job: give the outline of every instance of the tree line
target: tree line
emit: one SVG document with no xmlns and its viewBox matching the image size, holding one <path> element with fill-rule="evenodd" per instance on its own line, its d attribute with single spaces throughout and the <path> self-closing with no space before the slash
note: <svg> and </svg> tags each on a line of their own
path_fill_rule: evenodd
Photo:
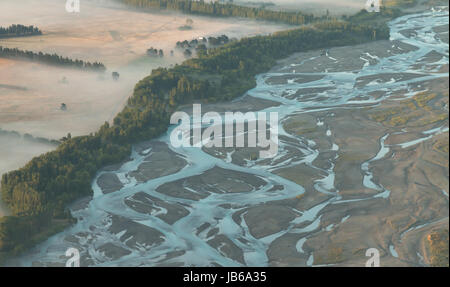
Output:
<svg viewBox="0 0 450 287">
<path fill-rule="evenodd" d="M 198 1 L 186 0 L 119 0 L 119 1 L 132 6 L 140 8 L 153 8 L 179 11 L 185 13 L 201 15 L 227 17 L 238 17 L 279 22 L 295 25 L 300 25 L 310 23 L 318 19 L 322 19 L 325 17 L 320 17 L 318 18 L 310 14 L 299 12 L 276 11 L 262 8 L 241 6 L 230 3 L 206 2 L 202 0 Z"/>
<path fill-rule="evenodd" d="M 19 24 L 14 24 L 10 26 L 5 28 L 6 27 L 0 27 L 0 38 L 20 37 L 27 36 L 42 35 L 42 31 L 38 28 L 33 26 L 34 25 L 28 26 L 27 26 Z"/>
<path fill-rule="evenodd" d="M 18 132 L 16 131 L 12 131 L 4 130 L 0 127 L 0 136 L 7 136 L 13 138 L 20 139 L 24 139 L 24 140 L 53 145 L 59 145 L 60 142 L 57 140 L 49 139 L 41 137 L 36 137 L 30 134 L 26 133 L 22 135 Z"/>
<path fill-rule="evenodd" d="M 20 50 L 16 48 L 8 48 L 0 46 L 0 57 L 6 58 L 21 59 L 44 63 L 50 65 L 66 67 L 81 69 L 92 71 L 105 72 L 106 68 L 103 63 L 97 62 L 93 62 L 93 63 L 76 59 L 75 60 L 55 54 L 51 54 L 39 52 L 37 53 L 30 51 L 24 50 Z"/>
<path fill-rule="evenodd" d="M 160 68 L 153 70 L 151 74 L 137 83 L 133 93 L 123 110 L 115 117 L 112 124 L 105 122 L 96 133 L 88 136 L 68 137 L 56 150 L 34 158 L 25 166 L 19 170 L 8 172 L 2 176 L 1 187 L 2 198 L 13 214 L 0 222 L 0 251 L 14 254 L 35 243 L 37 238 L 44 238 L 48 236 L 51 224 L 56 219 L 70 219 L 70 214 L 64 210 L 67 204 L 82 196 L 92 194 L 91 182 L 97 170 L 103 166 L 125 160 L 130 155 L 132 143 L 157 137 L 166 131 L 169 125 L 170 115 L 181 105 L 195 101 L 210 102 L 227 100 L 240 96 L 256 85 L 255 76 L 270 69 L 277 60 L 288 56 L 292 53 L 335 46 L 352 45 L 380 39 L 389 39 L 389 30 L 387 26 L 374 27 L 353 23 L 333 21 L 276 33 L 268 36 L 258 36 L 231 42 L 223 46 L 211 49 L 170 69 Z"/>
<path fill-rule="evenodd" d="M 176 44 L 176 49 L 184 49 L 184 55 L 188 58 L 193 55 L 191 48 L 195 50 L 198 55 L 207 53 L 208 48 L 218 47 L 226 44 L 231 41 L 227 35 L 221 35 L 216 37 L 212 36 L 208 37 L 201 37 L 198 39 L 193 39 L 190 41 L 186 40 L 182 41 L 178 41 Z"/>
</svg>

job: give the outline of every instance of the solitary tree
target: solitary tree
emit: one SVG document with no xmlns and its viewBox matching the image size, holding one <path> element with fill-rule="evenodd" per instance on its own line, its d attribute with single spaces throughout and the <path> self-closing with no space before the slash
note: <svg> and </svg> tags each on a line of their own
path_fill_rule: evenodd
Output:
<svg viewBox="0 0 450 287">
<path fill-rule="evenodd" d="M 120 76 L 119 73 L 114 71 L 113 73 L 112 71 L 112 77 L 114 81 L 117 81 L 118 80 Z"/>
<path fill-rule="evenodd" d="M 186 57 L 190 57 L 192 54 L 191 50 L 187 49 L 184 51 L 185 58 Z"/>
</svg>

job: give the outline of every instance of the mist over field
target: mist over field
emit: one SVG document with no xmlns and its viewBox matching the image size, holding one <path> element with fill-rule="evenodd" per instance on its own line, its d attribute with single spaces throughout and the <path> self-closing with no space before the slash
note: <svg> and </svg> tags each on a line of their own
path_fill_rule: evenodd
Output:
<svg viewBox="0 0 450 287">
<path fill-rule="evenodd" d="M 143 13 L 127 7 L 114 0 L 81 0 L 81 13 L 68 14 L 65 9 L 65 0 L 1 0 L 0 5 L 0 27 L 7 27 L 13 24 L 34 25 L 43 31 L 43 36 L 38 36 L 0 39 L 0 46 L 53 54 L 85 61 L 98 61 L 104 63 L 108 70 L 104 73 L 87 72 L 14 59 L 0 58 L 0 128 L 7 131 L 16 131 L 22 135 L 27 133 L 37 137 L 52 139 L 59 139 L 69 133 L 74 136 L 95 132 L 101 124 L 112 119 L 122 108 L 131 94 L 136 83 L 150 73 L 152 69 L 162 66 L 167 67 L 182 62 L 186 57 L 174 48 L 177 41 L 188 40 L 203 36 L 215 36 L 223 34 L 237 38 L 287 29 L 287 25 L 249 21 L 251 20 L 201 17 L 166 11 L 165 12 Z M 48 145 L 2 135 L 0 139 L 0 175 L 10 170 L 20 168 L 34 156 L 54 149 L 55 145 Z M 336 2 L 325 0 L 310 1 L 274 0 L 271 9 L 291 9 L 320 14 L 326 11 L 325 7 L 334 13 L 341 11 L 352 12 L 350 9 L 358 10 L 364 5 L 364 1 L 349 0 Z M 166 56 L 162 59 L 149 57 L 144 54 L 149 47 L 153 47 L 164 50 Z M 180 31 L 179 27 L 184 25 L 188 18 L 194 21 L 192 30 Z M 116 82 L 111 79 L 111 71 L 119 71 L 120 79 Z M 260 3 L 258 0 L 234 1 L 238 4 Z M 68 106 L 66 112 L 60 109 L 62 102 Z M 174 56 L 168 56 L 171 50 L 175 50 Z M 0 204 L 0 215 L 4 212 Z"/>
<path fill-rule="evenodd" d="M 328 10 L 330 14 L 335 15 L 342 15 L 344 14 L 349 15 L 358 11 L 364 8 L 366 1 L 364 0 L 344 0 L 340 1 L 322 0 L 238 0 L 233 2 L 236 4 L 246 5 L 251 4 L 255 5 L 262 4 L 275 4 L 266 7 L 268 8 L 286 10 L 300 10 L 304 12 L 311 13 L 318 15 L 325 14 Z"/>
<path fill-rule="evenodd" d="M 19 169 L 3 177 L 2 196 L 10 210 L 0 203 L 0 266 L 225 266 L 229 267 L 344 266 L 448 266 L 449 192 L 448 0 L 384 0 L 379 13 L 359 13 L 367 0 L 216 0 L 236 6 L 186 5 L 186 1 L 130 0 L 81 0 L 81 13 L 67 13 L 65 0 L 0 0 L 0 175 Z M 185 111 L 177 127 L 174 112 L 168 128 L 168 112 Z M 72 137 L 94 133 L 107 121 L 96 136 L 77 138 Z M 168 7 L 172 11 L 146 9 L 138 7 Z M 186 143 L 185 135 L 191 136 L 195 148 Z M 196 103 L 201 103 L 201 125 L 198 116 Z M 197 141 L 196 131 L 201 131 L 202 141 Z M 199 53 L 199 59 L 183 62 Z M 68 250 L 79 254 L 71 259 Z M 179 146 L 180 130 L 184 144 Z M 268 124 L 260 123 L 264 114 Z M 236 122 L 229 120 L 233 112 Z"/>
<path fill-rule="evenodd" d="M 81 0 L 81 13 L 67 13 L 65 9 L 65 0 L 1 0 L 0 5 L 0 27 L 7 27 L 13 24 L 32 25 L 40 29 L 44 35 L 37 36 L 0 39 L 0 46 L 59 55 L 73 59 L 103 63 L 107 69 L 105 73 L 85 71 L 15 59 L 0 58 L 0 128 L 6 131 L 16 131 L 22 135 L 27 133 L 33 136 L 51 139 L 59 139 L 69 133 L 73 136 L 88 134 L 95 131 L 106 121 L 110 121 L 123 107 L 138 81 L 151 73 L 152 69 L 160 67 L 169 67 L 186 59 L 182 50 L 175 48 L 177 41 L 191 40 L 202 36 L 216 36 L 225 34 L 231 38 L 264 34 L 287 29 L 288 25 L 258 22 L 242 19 L 236 19 L 201 17 L 167 11 L 151 13 L 137 11 L 112 0 Z M 7 171 L 19 168 L 32 158 L 56 147 L 29 142 L 19 141 L 3 136 L 0 139 L 0 175 Z M 146 56 L 146 51 L 151 47 L 162 49 L 165 55 L 163 58 Z M 193 19 L 192 29 L 181 31 L 180 27 L 186 24 L 187 19 Z M 114 81 L 110 75 L 114 70 L 120 74 L 119 81 Z M 67 106 L 67 110 L 60 110 L 62 102 Z M 170 50 L 174 50 L 174 56 L 170 55 Z"/>
</svg>

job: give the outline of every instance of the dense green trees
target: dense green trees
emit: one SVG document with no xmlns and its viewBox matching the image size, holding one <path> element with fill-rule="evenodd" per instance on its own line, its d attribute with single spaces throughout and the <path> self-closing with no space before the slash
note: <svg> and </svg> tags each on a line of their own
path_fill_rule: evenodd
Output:
<svg viewBox="0 0 450 287">
<path fill-rule="evenodd" d="M 119 161 L 127 155 L 130 149 L 126 146 L 120 146 L 102 142 L 100 138 L 95 136 L 85 136 L 66 139 L 55 151 L 33 158 L 24 168 L 3 175 L 2 182 L 2 199 L 9 207 L 13 215 L 34 215 L 53 211 L 55 216 L 64 209 L 64 204 L 83 195 L 89 194 L 91 179 L 98 169 L 106 164 Z"/>
<path fill-rule="evenodd" d="M 19 252 L 24 248 L 38 242 L 54 232 L 58 231 L 72 221 L 70 214 L 65 209 L 67 204 L 78 198 L 92 194 L 90 183 L 97 170 L 105 165 L 119 162 L 127 157 L 130 152 L 130 146 L 103 142 L 99 137 L 91 135 L 66 139 L 56 150 L 34 158 L 27 165 L 20 169 L 3 175 L 1 187 L 2 199 L 8 206 L 12 215 L 0 218 L 0 252 L 14 253 Z"/>
<path fill-rule="evenodd" d="M 13 58 L 26 59 L 26 60 L 42 62 L 46 64 L 87 70 L 94 71 L 102 72 L 106 70 L 104 64 L 97 62 L 92 63 L 76 59 L 74 60 L 54 54 L 43 53 L 41 52 L 37 53 L 30 51 L 26 51 L 15 48 L 4 48 L 0 45 L 0 57 L 7 58 Z"/>
<path fill-rule="evenodd" d="M 4 27 L 0 27 L 0 38 L 21 37 L 26 36 L 41 35 L 42 33 L 37 27 L 31 26 L 26 26 L 18 24 L 18 25 L 14 24 L 10 26 L 5 28 Z"/>
<path fill-rule="evenodd" d="M 170 69 L 161 68 L 153 70 L 150 76 L 143 79 L 136 84 L 133 95 L 129 98 L 127 106 L 114 118 L 113 124 L 105 123 L 94 135 L 66 138 L 56 150 L 35 158 L 22 168 L 3 175 L 1 185 L 2 199 L 12 210 L 12 216 L 4 218 L 0 224 L 0 251 L 9 252 L 14 249 L 31 244 L 26 238 L 36 238 L 36 235 L 49 234 L 55 220 L 70 217 L 64 210 L 66 205 L 77 198 L 91 193 L 91 181 L 99 167 L 125 160 L 130 152 L 130 144 L 140 140 L 147 140 L 160 135 L 168 129 L 170 115 L 181 105 L 190 103 L 195 100 L 204 102 L 225 100 L 240 96 L 255 85 L 255 75 L 266 71 L 275 64 L 276 60 L 297 52 L 334 46 L 351 45 L 373 40 L 389 38 L 389 29 L 385 26 L 374 28 L 369 26 L 334 21 L 277 33 L 272 35 L 247 38 L 218 47 L 209 49 L 207 53 L 201 53 L 198 58 L 190 59 Z"/>
<path fill-rule="evenodd" d="M 163 57 L 164 55 L 164 53 L 162 49 L 159 49 L 159 50 L 155 48 L 151 47 L 148 50 L 147 48 L 147 52 L 146 52 L 148 56 L 155 57 Z"/>
</svg>

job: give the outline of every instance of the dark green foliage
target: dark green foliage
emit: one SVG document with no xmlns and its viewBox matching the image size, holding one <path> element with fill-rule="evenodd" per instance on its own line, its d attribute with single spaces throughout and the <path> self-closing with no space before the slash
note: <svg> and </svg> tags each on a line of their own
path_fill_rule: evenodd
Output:
<svg viewBox="0 0 450 287">
<path fill-rule="evenodd" d="M 2 199 L 9 207 L 13 215 L 34 215 L 47 212 L 63 210 L 65 204 L 81 196 L 91 194 L 90 181 L 98 169 L 106 164 L 114 163 L 123 159 L 128 155 L 130 149 L 126 146 L 120 146 L 102 142 L 98 136 L 82 136 L 65 140 L 56 150 L 34 158 L 24 168 L 2 175 Z"/>
<path fill-rule="evenodd" d="M 83 61 L 78 59 L 74 60 L 60 56 L 56 54 L 50 54 L 41 52 L 37 53 L 30 51 L 26 51 L 15 48 L 4 48 L 0 45 L 0 57 L 7 58 L 16 58 L 39 62 L 42 62 L 46 64 L 72 68 L 83 69 L 102 72 L 106 70 L 106 67 L 102 63 L 96 62 L 92 63 Z"/>
<path fill-rule="evenodd" d="M 17 255 L 19 254 L 28 248 L 44 240 L 50 236 L 63 230 L 76 220 L 70 218 L 66 219 L 57 219 L 49 221 L 46 216 L 43 214 L 36 216 L 5 216 L 0 218 L 0 262 L 8 255 Z"/>
<path fill-rule="evenodd" d="M 30 240 L 45 239 L 47 236 L 37 236 L 41 234 L 52 234 L 51 229 L 55 229 L 54 220 L 64 220 L 66 226 L 71 219 L 70 214 L 64 209 L 68 204 L 78 198 L 92 193 L 90 184 L 98 169 L 105 165 L 116 163 L 126 158 L 130 152 L 129 145 L 120 146 L 115 144 L 103 142 L 98 136 L 81 136 L 83 137 L 67 138 L 56 150 L 34 158 L 27 165 L 20 169 L 3 175 L 1 187 L 2 199 L 8 206 L 13 215 L 0 218 L 4 224 L 0 224 L 0 251 L 10 252 L 22 246 L 31 245 Z M 11 224 L 15 222 L 21 224 Z"/>
<path fill-rule="evenodd" d="M 217 46 L 223 45 L 228 43 L 229 42 L 229 38 L 225 35 L 220 35 L 222 36 L 214 37 L 208 37 L 207 41 L 210 45 Z"/>
<path fill-rule="evenodd" d="M 0 27 L 0 38 L 23 37 L 26 36 L 42 35 L 42 33 L 37 27 L 31 26 L 26 26 L 18 24 L 18 25 L 14 24 L 6 28 L 2 27 Z"/>
</svg>

